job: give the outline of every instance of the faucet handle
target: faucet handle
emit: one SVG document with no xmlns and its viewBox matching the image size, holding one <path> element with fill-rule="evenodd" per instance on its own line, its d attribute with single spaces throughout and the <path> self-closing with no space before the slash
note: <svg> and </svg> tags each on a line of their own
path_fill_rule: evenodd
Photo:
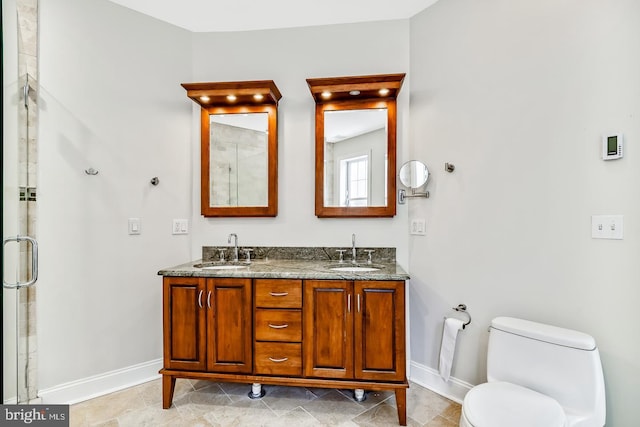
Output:
<svg viewBox="0 0 640 427">
<path fill-rule="evenodd" d="M 375 250 L 371 250 L 367 249 L 368 250 L 363 250 L 368 253 L 367 263 L 370 264 L 372 263 L 372 253 L 376 251 Z"/>
<path fill-rule="evenodd" d="M 225 262 L 225 249 L 221 248 L 219 248 L 219 258 L 221 262 Z"/>
<path fill-rule="evenodd" d="M 246 261 L 247 263 L 251 263 L 251 253 L 253 250 L 254 249 L 250 249 L 246 248 L 242 250 L 246 255 Z"/>
<path fill-rule="evenodd" d="M 339 258 L 338 262 L 343 263 L 344 261 L 344 252 L 346 252 L 346 250 L 344 249 L 339 249 L 335 251 L 338 252 L 339 252 Z"/>
</svg>

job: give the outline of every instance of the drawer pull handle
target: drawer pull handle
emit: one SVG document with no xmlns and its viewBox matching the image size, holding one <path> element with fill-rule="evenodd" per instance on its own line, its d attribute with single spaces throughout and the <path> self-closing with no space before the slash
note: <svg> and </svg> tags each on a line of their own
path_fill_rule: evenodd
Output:
<svg viewBox="0 0 640 427">
<path fill-rule="evenodd" d="M 270 292 L 270 295 L 276 297 L 287 296 L 288 294 L 288 292 Z"/>
<path fill-rule="evenodd" d="M 286 357 L 280 359 L 276 359 L 269 357 L 269 360 L 273 362 L 278 363 L 284 362 L 288 360 L 288 358 Z"/>
<path fill-rule="evenodd" d="M 276 329 L 280 329 L 287 328 L 288 326 L 288 324 L 278 325 L 268 324 L 269 327 Z"/>
</svg>

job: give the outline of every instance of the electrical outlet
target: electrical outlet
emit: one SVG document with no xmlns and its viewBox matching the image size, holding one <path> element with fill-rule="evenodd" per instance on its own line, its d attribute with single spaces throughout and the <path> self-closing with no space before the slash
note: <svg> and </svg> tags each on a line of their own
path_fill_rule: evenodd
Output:
<svg viewBox="0 0 640 427">
<path fill-rule="evenodd" d="M 425 235 L 426 233 L 426 223 L 425 219 L 411 219 L 410 224 L 410 234 L 415 235 Z"/>
<path fill-rule="evenodd" d="M 188 234 L 189 230 L 188 227 L 188 220 L 186 219 L 173 219 L 172 230 L 172 234 L 176 235 L 179 234 Z"/>
</svg>

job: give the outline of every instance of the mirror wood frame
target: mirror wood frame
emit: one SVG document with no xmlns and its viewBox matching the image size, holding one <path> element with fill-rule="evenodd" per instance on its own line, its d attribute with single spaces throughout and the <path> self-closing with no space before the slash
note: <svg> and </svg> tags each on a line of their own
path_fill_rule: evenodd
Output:
<svg viewBox="0 0 640 427">
<path fill-rule="evenodd" d="M 328 78 L 306 79 L 316 104 L 315 113 L 315 213 L 317 217 L 325 218 L 340 217 L 393 217 L 396 213 L 396 186 L 397 108 L 396 99 L 400 90 L 405 74 L 392 74 Z M 325 160 L 324 153 L 325 140 L 324 119 L 324 111 L 372 109 L 387 108 L 387 167 L 386 186 L 387 202 L 386 206 L 349 207 L 329 206 L 324 205 Z M 380 89 L 387 89 L 388 93 L 380 95 Z M 329 98 L 323 97 L 323 93 L 332 93 Z M 352 91 L 357 91 L 357 95 L 353 96 Z"/>
<path fill-rule="evenodd" d="M 277 105 L 281 95 L 273 80 L 266 81 L 257 81 L 202 83 L 185 83 L 181 85 L 187 90 L 187 96 L 201 106 L 201 214 L 206 217 L 277 217 L 278 185 L 278 148 Z M 239 114 L 242 113 L 268 113 L 267 170 L 267 206 L 211 206 L 210 201 L 210 116 L 216 114 Z M 235 100 L 229 102 L 228 95 L 235 95 Z M 260 99 L 255 98 L 256 94 L 261 95 Z"/>
</svg>

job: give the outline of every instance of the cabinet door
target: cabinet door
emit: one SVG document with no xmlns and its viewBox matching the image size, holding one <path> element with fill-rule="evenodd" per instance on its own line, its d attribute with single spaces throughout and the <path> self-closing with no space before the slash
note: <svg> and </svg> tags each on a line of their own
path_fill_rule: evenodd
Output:
<svg viewBox="0 0 640 427">
<path fill-rule="evenodd" d="M 164 352 L 164 366 L 169 369 L 188 370 L 206 370 L 206 315 L 204 306 L 205 290 L 205 279 L 190 277 L 164 277 L 163 282 L 163 330 Z"/>
<path fill-rule="evenodd" d="M 304 359 L 304 376 L 330 378 L 353 378 L 353 291 L 353 283 L 348 281 L 309 280 L 304 282 L 304 335 L 303 339 Z"/>
<path fill-rule="evenodd" d="M 207 338 L 208 345 L 207 360 L 207 370 L 217 372 L 252 373 L 252 306 L 251 279 L 227 278 L 207 279 L 207 317 L 208 321 Z"/>
<path fill-rule="evenodd" d="M 406 372 L 405 337 L 405 304 L 404 281 L 357 281 L 354 283 L 355 293 L 355 377 L 359 379 L 389 381 L 404 381 Z"/>
</svg>

